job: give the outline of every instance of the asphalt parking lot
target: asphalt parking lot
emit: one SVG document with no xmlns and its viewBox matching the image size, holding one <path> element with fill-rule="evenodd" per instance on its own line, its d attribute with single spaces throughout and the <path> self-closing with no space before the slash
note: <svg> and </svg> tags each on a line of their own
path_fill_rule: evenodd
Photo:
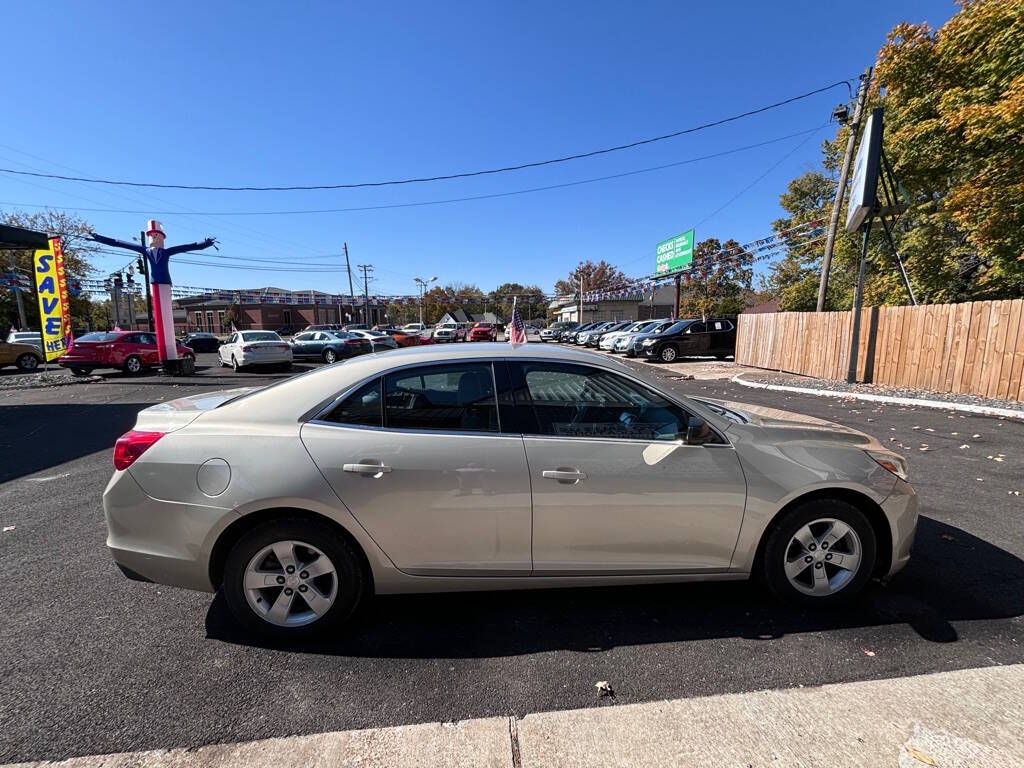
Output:
<svg viewBox="0 0 1024 768">
<path fill-rule="evenodd" d="M 5 652 L 0 669 L 0 762 L 246 740 L 273 736 L 617 704 L 770 688 L 786 688 L 1024 662 L 1024 494 L 1024 458 L 1024 424 L 1016 421 L 747 389 L 727 381 L 666 381 L 679 392 L 751 402 L 826 418 L 867 431 L 908 456 L 923 512 L 912 564 L 889 585 L 872 587 L 859 605 L 835 613 L 811 614 L 779 607 L 753 586 L 741 583 L 485 594 L 386 597 L 373 600 L 350 631 L 315 646 L 286 650 L 257 644 L 235 631 L 220 597 L 125 581 L 106 553 L 100 495 L 111 473 L 110 447 L 146 405 L 207 389 L 266 383 L 289 374 L 237 373 L 216 366 L 214 355 L 200 355 L 198 376 L 186 379 L 104 373 L 99 381 L 50 388 L 0 389 L 0 569 L 6 585 L 0 594 Z M 593 685 L 601 679 L 611 682 L 616 696 L 597 698 Z"/>
</svg>

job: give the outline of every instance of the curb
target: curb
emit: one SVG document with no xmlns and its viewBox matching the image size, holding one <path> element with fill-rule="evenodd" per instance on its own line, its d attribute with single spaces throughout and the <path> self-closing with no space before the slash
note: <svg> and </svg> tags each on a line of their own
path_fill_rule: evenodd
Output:
<svg viewBox="0 0 1024 768">
<path fill-rule="evenodd" d="M 903 397 L 817 389 L 813 388 L 771 384 L 749 381 L 742 378 L 746 373 L 739 373 L 732 377 L 732 382 L 746 387 L 828 397 L 847 398 L 873 402 L 939 409 L 969 413 L 977 415 L 992 416 L 1020 420 L 1024 420 L 1024 411 L 987 406 Z"/>
</svg>

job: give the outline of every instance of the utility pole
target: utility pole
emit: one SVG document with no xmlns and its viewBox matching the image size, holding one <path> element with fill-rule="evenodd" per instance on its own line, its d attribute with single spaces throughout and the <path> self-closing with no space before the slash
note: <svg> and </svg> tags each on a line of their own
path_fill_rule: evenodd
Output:
<svg viewBox="0 0 1024 768">
<path fill-rule="evenodd" d="M 584 286 L 583 277 L 581 273 L 579 280 L 580 290 L 579 305 L 579 324 L 582 328 L 583 322 L 583 304 L 584 300 L 583 296 Z"/>
<path fill-rule="evenodd" d="M 27 323 L 21 285 L 20 286 L 21 277 L 17 270 L 14 251 L 10 251 L 10 267 L 13 278 L 16 284 L 14 287 L 19 318 L 19 330 L 27 330 Z"/>
<path fill-rule="evenodd" d="M 145 256 L 140 256 L 137 261 L 140 271 L 144 277 L 145 297 L 146 302 L 148 330 L 151 332 L 155 332 L 152 308 L 152 303 L 148 265 L 148 260 Z M 146 244 L 146 236 L 144 230 L 140 232 L 140 242 L 144 247 Z"/>
<path fill-rule="evenodd" d="M 681 298 L 681 274 L 676 274 L 674 280 L 674 303 L 670 319 L 676 320 L 678 315 Z"/>
<path fill-rule="evenodd" d="M 860 77 L 861 81 L 843 162 L 841 167 L 834 204 L 827 232 L 826 241 L 822 264 L 817 305 L 817 312 L 824 312 L 833 249 L 851 164 L 872 75 L 873 67 L 869 66 Z"/>
<path fill-rule="evenodd" d="M 355 312 L 354 295 L 352 276 L 347 246 L 347 242 L 343 243 L 343 248 L 346 261 L 346 268 L 348 275 L 350 294 L 351 308 L 353 313 Z"/>
<path fill-rule="evenodd" d="M 362 272 L 364 284 L 364 322 L 366 325 L 370 325 L 369 315 L 368 292 L 368 275 L 374 271 L 372 265 L 362 264 L 357 266 Z"/>
</svg>

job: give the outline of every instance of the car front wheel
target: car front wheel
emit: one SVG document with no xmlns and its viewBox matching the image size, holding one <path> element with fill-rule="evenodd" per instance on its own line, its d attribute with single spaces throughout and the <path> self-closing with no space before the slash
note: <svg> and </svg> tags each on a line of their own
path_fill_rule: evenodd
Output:
<svg viewBox="0 0 1024 768">
<path fill-rule="evenodd" d="M 39 363 L 38 359 L 33 354 L 25 353 L 18 357 L 16 361 L 16 365 L 20 370 L 27 371 L 33 371 L 38 367 Z"/>
<path fill-rule="evenodd" d="M 786 602 L 808 605 L 828 605 L 845 601 L 855 597 L 872 577 L 877 555 L 877 543 L 873 528 L 860 510 L 845 501 L 834 499 L 820 499 L 805 503 L 790 511 L 772 531 L 765 543 L 761 564 L 761 575 L 772 593 Z"/>
<path fill-rule="evenodd" d="M 678 353 L 676 349 L 672 346 L 664 346 L 659 354 L 659 359 L 665 363 L 670 363 L 676 360 Z"/>
<path fill-rule="evenodd" d="M 323 359 L 326 364 L 334 364 L 337 360 L 337 352 L 332 349 L 326 349 L 323 354 Z"/>
<path fill-rule="evenodd" d="M 352 615 L 364 595 L 366 580 L 357 555 L 350 544 L 325 523 L 296 519 L 280 519 L 260 524 L 242 536 L 229 553 L 225 566 L 223 584 L 224 597 L 231 611 L 243 626 L 257 633 L 285 639 L 299 639 L 322 633 L 340 626 Z"/>
</svg>

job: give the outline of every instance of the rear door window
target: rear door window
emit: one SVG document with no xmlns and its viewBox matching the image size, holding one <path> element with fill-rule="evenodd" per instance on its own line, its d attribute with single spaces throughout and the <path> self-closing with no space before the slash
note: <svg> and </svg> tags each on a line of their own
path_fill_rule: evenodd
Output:
<svg viewBox="0 0 1024 768">
<path fill-rule="evenodd" d="M 347 397 L 327 414 L 321 417 L 320 420 L 338 424 L 360 426 L 381 427 L 383 422 L 382 402 L 381 391 L 382 380 L 377 378 L 361 387 Z"/>
<path fill-rule="evenodd" d="M 416 429 L 467 432 L 497 432 L 499 428 L 493 373 L 491 363 L 459 363 L 408 369 L 385 376 L 384 397 L 384 427 L 396 429 Z"/>
</svg>

